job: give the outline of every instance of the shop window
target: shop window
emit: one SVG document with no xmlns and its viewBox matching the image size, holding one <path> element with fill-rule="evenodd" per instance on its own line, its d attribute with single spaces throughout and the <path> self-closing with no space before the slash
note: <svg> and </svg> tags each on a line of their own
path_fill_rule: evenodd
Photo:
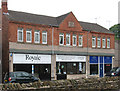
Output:
<svg viewBox="0 0 120 91">
<path fill-rule="evenodd" d="M 92 37 L 92 47 L 95 48 L 96 46 L 96 37 Z"/>
<path fill-rule="evenodd" d="M 90 64 L 90 75 L 97 75 L 98 73 L 98 64 Z"/>
<path fill-rule="evenodd" d="M 64 35 L 65 34 L 61 33 L 59 35 L 59 45 L 64 45 Z"/>
<path fill-rule="evenodd" d="M 73 46 L 76 46 L 77 44 L 77 40 L 76 35 L 73 35 Z"/>
<path fill-rule="evenodd" d="M 26 32 L 26 42 L 31 43 L 32 41 L 32 34 L 31 29 L 27 29 Z"/>
<path fill-rule="evenodd" d="M 48 32 L 44 31 L 42 33 L 42 44 L 47 44 L 47 33 Z"/>
<path fill-rule="evenodd" d="M 39 31 L 35 31 L 34 34 L 34 42 L 36 43 L 40 43 L 40 32 Z"/>
<path fill-rule="evenodd" d="M 23 28 L 18 28 L 18 34 L 17 38 L 18 42 L 23 42 Z"/>
<path fill-rule="evenodd" d="M 97 47 L 100 48 L 101 46 L 101 41 L 99 36 L 97 39 Z"/>
<path fill-rule="evenodd" d="M 111 68 L 112 68 L 112 64 L 104 64 L 104 73 L 106 73 L 110 72 Z"/>
<path fill-rule="evenodd" d="M 107 38 L 107 48 L 110 48 L 110 38 Z"/>
<path fill-rule="evenodd" d="M 82 48 L 83 44 L 83 36 L 81 35 L 79 35 L 79 46 L 81 46 Z"/>
<path fill-rule="evenodd" d="M 61 62 L 57 63 L 56 64 L 56 73 L 59 74 L 85 74 L 86 72 L 86 63 L 82 62 L 79 63 L 79 62 L 63 63 L 59 63 Z"/>
<path fill-rule="evenodd" d="M 103 38 L 102 41 L 102 48 L 105 48 L 106 44 L 105 38 Z"/>
<path fill-rule="evenodd" d="M 76 63 L 67 63 L 67 74 L 77 74 L 77 67 Z"/>
<path fill-rule="evenodd" d="M 66 34 L 66 45 L 68 45 L 69 47 L 70 43 L 70 34 Z"/>
</svg>

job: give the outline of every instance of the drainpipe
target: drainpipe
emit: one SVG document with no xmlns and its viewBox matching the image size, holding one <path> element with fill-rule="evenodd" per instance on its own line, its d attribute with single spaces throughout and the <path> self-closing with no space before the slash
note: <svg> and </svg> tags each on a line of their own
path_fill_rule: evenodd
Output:
<svg viewBox="0 0 120 91">
<path fill-rule="evenodd" d="M 88 51 L 89 45 L 89 41 L 88 37 L 89 39 L 88 35 L 90 32 L 90 30 L 86 30 L 88 31 L 87 34 L 87 54 L 86 67 L 86 78 L 88 78 L 88 73 L 89 75 L 88 70 L 90 71 L 90 67 L 89 64 L 90 66 L 89 62 L 89 58 Z"/>
</svg>

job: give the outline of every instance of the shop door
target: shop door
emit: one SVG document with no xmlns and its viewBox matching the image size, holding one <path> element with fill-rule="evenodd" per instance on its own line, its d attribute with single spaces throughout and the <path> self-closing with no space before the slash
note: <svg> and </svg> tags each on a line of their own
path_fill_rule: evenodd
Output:
<svg viewBox="0 0 120 91">
<path fill-rule="evenodd" d="M 40 80 L 51 80 L 51 65 L 40 65 L 39 68 L 39 76 Z"/>
<path fill-rule="evenodd" d="M 99 68 L 100 72 L 99 76 L 102 77 L 103 77 L 103 73 L 104 75 L 103 70 L 103 64 L 100 64 L 100 70 Z"/>
<path fill-rule="evenodd" d="M 99 77 L 103 77 L 104 75 L 104 68 L 103 64 L 104 64 L 103 60 L 103 56 L 100 56 L 99 59 L 100 59 L 99 62 Z"/>
</svg>

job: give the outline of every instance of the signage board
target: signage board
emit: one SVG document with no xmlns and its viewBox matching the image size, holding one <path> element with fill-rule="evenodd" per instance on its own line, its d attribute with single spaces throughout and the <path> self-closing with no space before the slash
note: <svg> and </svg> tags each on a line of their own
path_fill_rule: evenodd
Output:
<svg viewBox="0 0 120 91">
<path fill-rule="evenodd" d="M 56 55 L 56 61 L 59 62 L 86 62 L 86 56 L 77 56 L 65 55 Z"/>
<path fill-rule="evenodd" d="M 46 55 L 32 54 L 13 54 L 13 63 L 16 64 L 51 64 L 51 55 Z"/>
</svg>

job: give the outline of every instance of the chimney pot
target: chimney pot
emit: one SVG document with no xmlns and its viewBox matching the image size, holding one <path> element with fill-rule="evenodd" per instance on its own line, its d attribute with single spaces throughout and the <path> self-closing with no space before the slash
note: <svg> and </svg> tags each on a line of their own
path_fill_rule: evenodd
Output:
<svg viewBox="0 0 120 91">
<path fill-rule="evenodd" d="M 1 5 L 2 9 L 3 14 L 4 13 L 8 13 L 8 9 L 7 4 L 8 4 L 8 0 L 2 0 L 2 5 L 1 3 L 2 7 Z"/>
<path fill-rule="evenodd" d="M 9 0 L 2 0 L 2 2 L 7 2 Z"/>
</svg>

